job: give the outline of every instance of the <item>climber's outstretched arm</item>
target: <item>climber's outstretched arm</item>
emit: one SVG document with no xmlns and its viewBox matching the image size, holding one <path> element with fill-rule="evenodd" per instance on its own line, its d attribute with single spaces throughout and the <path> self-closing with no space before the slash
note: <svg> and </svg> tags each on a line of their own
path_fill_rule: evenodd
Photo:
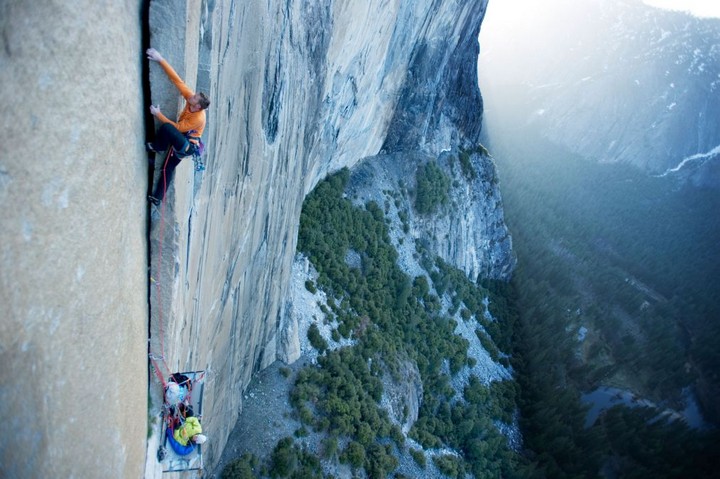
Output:
<svg viewBox="0 0 720 479">
<path fill-rule="evenodd" d="M 146 52 L 148 59 L 159 63 L 168 77 L 186 100 L 193 96 L 194 92 L 189 88 L 166 60 L 162 56 L 155 48 L 149 48 Z"/>
</svg>

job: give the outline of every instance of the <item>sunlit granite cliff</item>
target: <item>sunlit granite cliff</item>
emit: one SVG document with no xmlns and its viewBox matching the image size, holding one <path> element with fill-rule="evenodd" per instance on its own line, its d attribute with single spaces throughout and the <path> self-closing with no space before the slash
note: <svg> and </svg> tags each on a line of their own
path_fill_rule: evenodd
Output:
<svg viewBox="0 0 720 479">
<path fill-rule="evenodd" d="M 147 162 L 142 145 L 144 135 L 141 69 L 141 2 L 100 2 L 81 0 L 74 2 L 0 2 L 0 90 L 4 99 L 0 108 L 4 140 L 0 153 L 0 305 L 0 396 L 8 437 L 0 446 L 0 476 L 7 478 L 66 477 L 142 477 L 147 439 L 147 259 L 146 214 Z"/>
</svg>

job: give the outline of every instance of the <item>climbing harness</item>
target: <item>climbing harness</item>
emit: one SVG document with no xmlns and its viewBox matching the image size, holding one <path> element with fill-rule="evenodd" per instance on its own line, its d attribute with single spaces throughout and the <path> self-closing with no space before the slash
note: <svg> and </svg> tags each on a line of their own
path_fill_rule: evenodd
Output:
<svg viewBox="0 0 720 479">
<path fill-rule="evenodd" d="M 193 158 L 193 160 L 195 167 L 195 171 L 201 171 L 205 170 L 204 162 L 202 157 L 204 153 L 205 147 L 204 143 L 202 141 L 201 137 L 193 136 L 194 133 L 197 133 L 197 130 L 191 130 L 187 132 L 186 131 L 185 136 L 189 142 L 191 151 L 189 152 Z"/>
</svg>

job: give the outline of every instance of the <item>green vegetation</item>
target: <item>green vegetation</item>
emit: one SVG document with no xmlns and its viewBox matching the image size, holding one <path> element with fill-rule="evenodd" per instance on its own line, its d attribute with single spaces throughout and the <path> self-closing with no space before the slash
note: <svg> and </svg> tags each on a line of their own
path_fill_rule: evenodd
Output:
<svg viewBox="0 0 720 479">
<path fill-rule="evenodd" d="M 343 463 L 348 464 L 355 469 L 362 467 L 365 461 L 366 456 L 365 449 L 362 445 L 357 442 L 352 441 L 354 442 L 350 442 L 341 455 L 340 460 Z"/>
<path fill-rule="evenodd" d="M 464 467 L 476 477 L 524 477 L 528 472 L 526 460 L 517 456 L 507 448 L 506 440 L 493 425 L 493 420 L 502 420 L 511 423 L 511 415 L 515 409 L 514 398 L 514 387 L 510 381 L 495 383 L 490 387 L 485 386 L 473 376 L 463 395 L 464 402 L 451 403 L 437 399 L 429 406 L 433 412 L 431 417 L 427 412 L 425 401 L 421 408 L 421 416 L 411 431 L 411 435 L 425 447 L 436 447 L 444 443 L 464 453 Z"/>
<path fill-rule="evenodd" d="M 483 145 L 479 144 L 470 149 L 461 149 L 458 153 L 457 159 L 460 165 L 460 170 L 464 177 L 469 181 L 473 181 L 477 179 L 479 175 L 482 175 L 482 180 L 490 182 L 493 185 L 497 184 L 498 180 L 494 170 L 494 168 L 482 168 L 480 172 L 475 169 L 472 163 L 472 155 L 480 155 L 484 157 L 491 157 L 489 152 Z"/>
<path fill-rule="evenodd" d="M 426 466 L 426 458 L 422 450 L 412 448 L 410 449 L 409 450 L 410 454 L 415 462 L 422 468 L 424 469 Z"/>
<path fill-rule="evenodd" d="M 325 438 L 322 443 L 322 457 L 327 459 L 331 459 L 336 457 L 338 452 L 338 446 L 339 448 L 337 437 L 332 435 Z"/>
<path fill-rule="evenodd" d="M 258 458 L 251 454 L 244 454 L 238 459 L 227 465 L 222 472 L 221 479 L 255 479 L 260 476 L 254 472 L 258 470 L 259 464 Z"/>
<path fill-rule="evenodd" d="M 528 136 L 527 142 L 502 151 L 502 144 L 493 145 L 502 177 L 506 219 L 513 234 L 519 265 L 510 288 L 502 293 L 519 311 L 514 340 L 513 363 L 520 389 L 521 424 L 527 449 L 531 451 L 543 476 L 556 478 L 595 477 L 603 466 L 616 477 L 712 477 L 708 450 L 719 452 L 717 435 L 690 430 L 681 423 L 650 422 L 648 411 L 621 409 L 606 412 L 592 428 L 584 429 L 587 407 L 580 402 L 580 392 L 592 389 L 601 383 L 631 389 L 664 404 L 677 405 L 681 389 L 696 379 L 690 363 L 703 375 L 720 367 L 717 347 L 708 354 L 711 345 L 720 342 L 718 323 L 708 319 L 720 316 L 711 291 L 719 261 L 715 246 L 720 235 L 717 222 L 706 222 L 720 206 L 718 200 L 700 191 L 676 191 L 666 181 L 645 176 L 618 165 L 597 165 L 579 160 L 537 138 Z M 576 330 L 584 325 L 589 331 L 583 343 L 578 342 Z"/>
<path fill-rule="evenodd" d="M 318 350 L 321 354 L 324 353 L 328 346 L 327 342 L 321 335 L 319 329 L 314 322 L 308 329 L 307 335 L 310 342 L 313 347 Z"/>
<path fill-rule="evenodd" d="M 271 478 L 313 479 L 322 477 L 319 460 L 314 455 L 304 451 L 293 443 L 292 438 L 285 438 L 279 441 L 272 453 L 271 458 L 271 464 L 268 473 Z"/>
<path fill-rule="evenodd" d="M 403 229 L 404 234 L 409 232 L 409 220 L 407 211 L 403 210 L 399 210 L 398 212 L 398 216 L 401 222 Z"/>
<path fill-rule="evenodd" d="M 439 207 L 447 204 L 449 199 L 450 179 L 433 160 L 423 165 L 419 166 L 416 172 L 416 187 L 415 208 L 418 213 L 422 215 L 428 215 L 437 211 Z"/>
<path fill-rule="evenodd" d="M 380 379 L 386 372 L 400 380 L 400 365 L 407 360 L 416 363 L 423 382 L 423 403 L 411 435 L 426 446 L 449 445 L 464 455 L 453 470 L 467 470 L 480 475 L 494 471 L 516 471 L 525 461 L 508 448 L 507 441 L 492 423 L 496 419 L 506 420 L 516 408 L 505 388 L 484 387 L 474 378 L 462 401 L 458 401 L 442 364 L 449 364 L 452 375 L 468 363 L 466 340 L 454 334 L 455 321 L 440 314 L 440 299 L 433 294 L 425 277 L 409 278 L 396 265 L 397 253 L 391 245 L 383 212 L 375 203 L 368 203 L 364 209 L 355 207 L 342 195 L 349 173 L 345 170 L 323 182 L 306 198 L 302 214 L 298 248 L 309 257 L 318 272 L 317 285 L 332 297 L 343 299 L 329 302 L 329 306 L 338 321 L 337 335 L 356 340 L 355 347 L 329 351 L 317 360 L 320 367 L 305 368 L 298 373 L 290 399 L 303 423 L 333 438 L 349 438 L 338 459 L 357 469 L 363 468 L 368 477 L 387 477 L 397 464 L 393 448 L 404 448 L 403 435 L 378 405 L 383 389 Z M 469 282 L 462 273 L 422 252 L 434 278 L 443 281 L 442 292 L 447 292 L 473 314 L 482 317 L 486 307 L 479 301 L 488 291 Z M 348 267 L 344 259 L 349 248 L 362 256 L 362 270 Z"/>
<path fill-rule="evenodd" d="M 256 479 L 262 477 L 300 479 L 318 479 L 323 478 L 319 460 L 312 454 L 295 445 L 292 438 L 287 437 L 280 440 L 272 452 L 267 465 L 263 465 L 257 457 L 251 454 L 245 454 L 225 467 L 222 472 L 221 479 Z"/>
<path fill-rule="evenodd" d="M 601 417 L 601 427 L 605 430 L 610 448 L 621 464 L 618 470 L 623 471 L 632 471 L 629 477 L 710 477 L 717 476 L 717 457 L 720 434 L 716 431 L 699 434 L 687 428 L 658 418 L 657 410 L 647 408 L 639 409 L 630 409 L 622 407 L 614 407 Z"/>
<path fill-rule="evenodd" d="M 473 180 L 477 177 L 477 173 L 474 168 L 472 164 L 469 151 L 464 150 L 459 151 L 458 159 L 461 167 L 462 174 L 469 180 Z"/>
<path fill-rule="evenodd" d="M 317 290 L 314 284 L 311 280 L 306 280 L 305 283 L 305 287 L 310 293 L 314 294 L 318 291 Z"/>
<path fill-rule="evenodd" d="M 454 456 L 448 455 L 438 456 L 433 457 L 433 461 L 440 471 L 447 476 L 453 478 L 461 478 L 465 477 L 465 472 L 462 460 Z"/>
<path fill-rule="evenodd" d="M 492 359 L 496 362 L 500 360 L 500 354 L 499 350 L 495 346 L 495 345 L 490 338 L 487 333 L 477 328 L 476 334 L 480 341 L 483 347 L 490 355 Z"/>
<path fill-rule="evenodd" d="M 516 250 L 521 261 L 522 295 L 533 298 L 536 308 L 562 313 L 567 322 L 571 320 L 566 311 L 579 311 L 574 321 L 591 327 L 600 343 L 585 362 L 592 371 L 584 387 L 609 378 L 620 380 L 624 371 L 632 371 L 633 384 L 624 384 L 660 401 L 670 398 L 695 379 L 685 372 L 687 354 L 702 369 L 705 364 L 715 372 L 720 366 L 720 353 L 709 345 L 720 343 L 720 326 L 707 318 L 720 318 L 720 311 L 712 291 L 720 265 L 720 257 L 714 253 L 720 233 L 720 223 L 708 221 L 720 205 L 718 197 L 699 190 L 678 191 L 665 179 L 651 178 L 620 165 L 599 165 L 583 161 L 537 139 L 525 153 L 532 159 L 540 155 L 544 158 L 540 165 L 522 157 L 524 151 L 498 163 L 505 176 L 503 192 L 507 220 L 514 235 Z"/>
</svg>

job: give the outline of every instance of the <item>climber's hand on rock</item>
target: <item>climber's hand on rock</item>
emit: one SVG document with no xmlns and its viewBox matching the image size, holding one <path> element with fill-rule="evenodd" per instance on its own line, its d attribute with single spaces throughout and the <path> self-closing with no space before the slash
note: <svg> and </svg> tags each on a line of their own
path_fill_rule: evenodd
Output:
<svg viewBox="0 0 720 479">
<path fill-rule="evenodd" d="M 153 48 L 149 48 L 146 50 L 147 58 L 150 60 L 158 62 L 162 61 L 163 59 L 162 55 L 155 49 Z"/>
<path fill-rule="evenodd" d="M 152 105 L 150 107 L 150 111 L 153 116 L 155 116 L 161 112 L 160 108 L 158 106 Z"/>
</svg>

